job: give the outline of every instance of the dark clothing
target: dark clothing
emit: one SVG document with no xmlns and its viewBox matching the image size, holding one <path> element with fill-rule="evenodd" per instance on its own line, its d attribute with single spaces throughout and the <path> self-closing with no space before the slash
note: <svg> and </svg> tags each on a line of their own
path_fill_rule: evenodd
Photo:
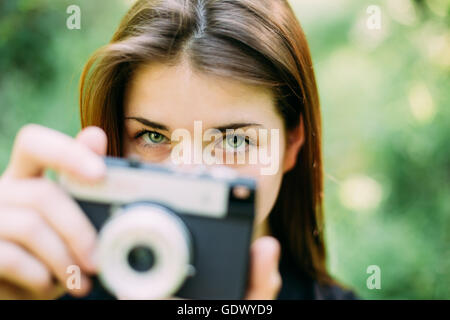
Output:
<svg viewBox="0 0 450 320">
<path fill-rule="evenodd" d="M 343 289 L 337 285 L 327 286 L 321 285 L 303 272 L 297 270 L 293 264 L 285 258 L 282 257 L 278 268 L 282 278 L 282 287 L 278 296 L 277 299 L 284 300 L 352 300 L 357 299 L 356 295 L 351 291 Z"/>
</svg>

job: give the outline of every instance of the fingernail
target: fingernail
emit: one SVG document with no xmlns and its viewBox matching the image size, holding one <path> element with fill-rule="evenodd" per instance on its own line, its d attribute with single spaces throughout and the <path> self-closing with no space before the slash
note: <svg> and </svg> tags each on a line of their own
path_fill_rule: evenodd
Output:
<svg viewBox="0 0 450 320">
<path fill-rule="evenodd" d="M 106 171 L 106 167 L 104 162 L 103 161 L 96 158 L 93 158 L 88 161 L 85 162 L 83 166 L 83 171 L 88 177 L 96 179 L 102 178 L 105 175 Z"/>
</svg>

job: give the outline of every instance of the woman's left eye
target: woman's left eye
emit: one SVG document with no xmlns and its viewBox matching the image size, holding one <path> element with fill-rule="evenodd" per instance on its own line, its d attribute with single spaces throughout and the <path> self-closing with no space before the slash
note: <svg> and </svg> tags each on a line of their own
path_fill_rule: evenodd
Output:
<svg viewBox="0 0 450 320">
<path fill-rule="evenodd" d="M 224 141 L 224 148 L 238 149 L 242 147 L 243 145 L 244 144 L 249 145 L 250 143 L 244 136 L 236 135 L 230 135 L 226 137 Z M 225 144 L 226 142 L 226 146 Z"/>
</svg>

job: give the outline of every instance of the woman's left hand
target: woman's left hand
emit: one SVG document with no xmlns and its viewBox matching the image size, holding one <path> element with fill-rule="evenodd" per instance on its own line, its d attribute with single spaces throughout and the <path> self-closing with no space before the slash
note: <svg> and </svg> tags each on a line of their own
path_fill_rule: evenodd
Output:
<svg viewBox="0 0 450 320">
<path fill-rule="evenodd" d="M 282 280 L 278 268 L 280 256 L 280 244 L 275 238 L 268 236 L 264 236 L 254 241 L 250 250 L 250 267 L 249 282 L 246 296 L 245 298 L 249 300 L 268 300 L 276 298 L 281 288 Z"/>
</svg>

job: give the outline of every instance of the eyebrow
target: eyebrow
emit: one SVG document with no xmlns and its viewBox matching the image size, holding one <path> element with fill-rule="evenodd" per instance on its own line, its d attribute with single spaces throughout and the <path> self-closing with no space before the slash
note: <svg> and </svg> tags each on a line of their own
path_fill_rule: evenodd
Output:
<svg viewBox="0 0 450 320">
<path fill-rule="evenodd" d="M 149 127 L 151 127 L 157 129 L 166 131 L 170 131 L 168 127 L 164 125 L 147 119 L 139 117 L 125 117 L 125 120 L 134 120 L 139 122 Z"/>
<path fill-rule="evenodd" d="M 223 133 L 226 133 L 226 130 L 234 130 L 247 127 L 256 126 L 260 127 L 263 125 L 256 123 L 230 123 L 230 124 L 218 126 L 219 127 L 213 127 L 213 128 L 218 130 Z M 139 122 L 149 127 L 151 127 L 157 129 L 167 131 L 171 131 L 168 129 L 170 128 L 165 125 L 140 117 L 125 117 L 125 120 L 134 120 Z"/>
<path fill-rule="evenodd" d="M 230 124 L 214 127 L 216 129 L 223 133 L 226 133 L 226 130 L 234 130 L 246 127 L 257 126 L 262 126 L 261 124 L 253 123 L 230 123 Z"/>
</svg>

